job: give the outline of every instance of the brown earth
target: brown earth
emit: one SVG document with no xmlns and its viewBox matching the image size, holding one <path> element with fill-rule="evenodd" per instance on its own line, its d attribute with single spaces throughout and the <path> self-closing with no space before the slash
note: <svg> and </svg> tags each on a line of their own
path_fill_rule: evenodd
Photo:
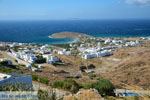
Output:
<svg viewBox="0 0 150 100">
<path fill-rule="evenodd" d="M 55 33 L 48 37 L 53 38 L 79 38 L 84 37 L 88 37 L 90 36 L 83 33 L 71 32 L 62 32 L 58 33 Z"/>
<path fill-rule="evenodd" d="M 72 95 L 64 96 L 63 100 L 103 100 L 103 99 L 99 93 L 98 94 L 97 90 L 93 89 L 92 91 L 92 89 L 86 90 L 83 89 L 81 90 L 77 93 L 74 95 Z"/>
<path fill-rule="evenodd" d="M 104 77 L 106 77 L 110 79 L 116 84 L 120 86 L 122 82 L 123 83 L 126 83 L 124 84 L 136 87 L 139 87 L 145 89 L 150 89 L 150 46 L 149 48 L 150 42 L 148 46 L 148 44 L 144 45 L 141 47 L 135 47 L 124 49 L 119 50 L 114 53 L 113 57 L 122 59 L 122 61 L 118 63 L 118 64 L 113 67 L 113 71 L 110 71 L 106 73 L 104 73 Z"/>
</svg>

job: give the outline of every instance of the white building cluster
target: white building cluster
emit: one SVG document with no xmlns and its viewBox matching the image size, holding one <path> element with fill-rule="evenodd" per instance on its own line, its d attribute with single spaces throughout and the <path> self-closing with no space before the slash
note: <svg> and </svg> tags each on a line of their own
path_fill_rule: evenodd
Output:
<svg viewBox="0 0 150 100">
<path fill-rule="evenodd" d="M 89 48 L 91 49 L 85 49 L 87 50 L 83 51 L 82 56 L 82 58 L 87 59 L 95 58 L 100 57 L 108 56 L 112 55 L 112 54 L 111 50 L 102 50 L 102 51 L 99 49 Z"/>
<path fill-rule="evenodd" d="M 17 52 L 16 52 L 12 50 L 11 49 L 11 54 L 16 57 L 30 63 L 34 63 L 37 58 L 35 54 L 32 53 L 34 52 L 29 51 L 25 51 L 25 50 Z"/>
</svg>

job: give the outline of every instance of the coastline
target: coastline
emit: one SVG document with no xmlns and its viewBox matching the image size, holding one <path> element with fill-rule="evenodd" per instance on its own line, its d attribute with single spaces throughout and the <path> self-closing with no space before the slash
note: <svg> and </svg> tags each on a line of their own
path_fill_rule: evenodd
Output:
<svg viewBox="0 0 150 100">
<path fill-rule="evenodd" d="M 62 39 L 69 38 L 73 40 L 68 42 L 66 43 L 75 43 L 79 41 L 83 38 L 85 38 L 89 37 L 87 38 L 94 37 L 83 33 L 73 32 L 60 32 L 58 33 L 53 33 L 53 34 L 48 36 L 49 38 L 56 39 L 60 39 L 64 38 Z"/>
</svg>

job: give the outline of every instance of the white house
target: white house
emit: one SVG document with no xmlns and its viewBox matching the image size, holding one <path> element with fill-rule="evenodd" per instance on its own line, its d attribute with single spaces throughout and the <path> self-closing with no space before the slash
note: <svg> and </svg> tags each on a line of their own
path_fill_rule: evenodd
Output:
<svg viewBox="0 0 150 100">
<path fill-rule="evenodd" d="M 43 55 L 43 58 L 46 58 L 47 62 L 50 64 L 60 61 L 61 60 L 57 57 L 50 54 L 47 54 Z"/>
<path fill-rule="evenodd" d="M 24 56 L 23 54 L 23 59 L 28 62 L 30 63 L 34 63 L 37 58 L 34 54 L 25 54 Z"/>
<path fill-rule="evenodd" d="M 84 54 L 83 53 L 82 58 L 87 59 L 96 58 L 97 56 L 97 54 L 95 53 L 86 53 L 88 54 Z"/>
<path fill-rule="evenodd" d="M 104 50 L 102 51 L 90 53 L 86 53 L 82 55 L 82 58 L 87 59 L 95 58 L 100 57 L 108 56 L 112 55 L 112 52 L 108 50 Z"/>
<path fill-rule="evenodd" d="M 50 56 L 49 60 L 48 58 L 48 63 L 50 64 L 60 61 L 60 59 L 58 57 L 54 56 Z"/>
<path fill-rule="evenodd" d="M 134 41 L 136 42 L 132 41 L 129 41 L 131 42 L 126 42 L 125 46 L 136 46 L 140 44 L 139 41 Z"/>
<path fill-rule="evenodd" d="M 60 50 L 56 52 L 60 55 L 70 55 L 71 53 L 71 51 L 66 51 L 66 49 L 62 49 L 64 50 Z"/>
<path fill-rule="evenodd" d="M 109 38 L 105 40 L 104 44 L 112 43 L 110 42 L 113 41 Z"/>
<path fill-rule="evenodd" d="M 99 58 L 100 57 L 101 57 L 113 55 L 111 54 L 113 53 L 107 50 L 102 50 L 104 51 L 101 51 L 97 53 Z"/>
</svg>

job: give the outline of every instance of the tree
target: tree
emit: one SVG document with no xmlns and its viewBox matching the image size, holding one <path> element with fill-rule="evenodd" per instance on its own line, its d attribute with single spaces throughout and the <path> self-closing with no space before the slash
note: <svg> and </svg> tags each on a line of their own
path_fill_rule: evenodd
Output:
<svg viewBox="0 0 150 100">
<path fill-rule="evenodd" d="M 41 56 L 37 56 L 37 60 L 36 58 L 35 63 L 39 64 L 46 63 L 46 58 L 44 58 Z"/>
</svg>

